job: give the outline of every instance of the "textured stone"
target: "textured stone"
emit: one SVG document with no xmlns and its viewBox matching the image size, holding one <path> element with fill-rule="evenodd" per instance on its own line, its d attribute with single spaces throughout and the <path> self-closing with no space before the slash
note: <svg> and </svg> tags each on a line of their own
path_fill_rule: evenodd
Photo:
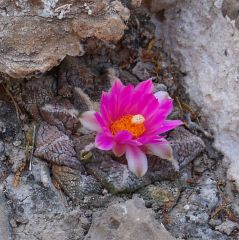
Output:
<svg viewBox="0 0 239 240">
<path fill-rule="evenodd" d="M 33 159 L 33 176 L 30 172 L 26 172 L 21 176 L 21 180 L 17 188 L 13 186 L 14 175 L 9 175 L 7 179 L 4 182 L 4 194 L 7 204 L 2 203 L 2 193 L 0 190 L 0 206 L 1 210 L 0 223 L 0 227 L 1 238 L 6 236 L 12 232 L 6 232 L 12 229 L 8 228 L 10 219 L 14 238 L 8 237 L 2 239 L 11 240 L 11 239 L 18 240 L 36 240 L 40 238 L 45 240 L 60 239 L 68 240 L 83 239 L 84 235 L 84 227 L 87 221 L 83 219 L 83 213 L 78 209 L 73 210 L 68 204 L 64 195 L 58 189 L 57 191 L 52 183 L 48 185 L 44 184 L 44 180 L 39 182 L 37 175 L 41 175 L 41 163 L 35 159 Z M 8 209 L 9 211 L 9 220 L 4 212 Z M 5 233 L 1 231 L 6 230 Z"/>
<path fill-rule="evenodd" d="M 132 6 L 136 7 L 140 7 L 141 3 L 142 5 L 142 0 L 131 0 L 131 2 Z"/>
<path fill-rule="evenodd" d="M 79 123 L 78 117 L 79 113 L 77 109 L 76 110 L 72 104 L 71 104 L 69 100 L 65 99 L 60 99 L 62 100 L 55 101 L 51 103 L 47 104 L 40 108 L 40 114 L 43 120 L 47 122 L 48 124 L 56 126 L 58 129 L 64 132 L 66 131 L 70 133 L 74 133 L 78 127 Z"/>
<path fill-rule="evenodd" d="M 7 169 L 3 161 L 6 159 L 5 152 L 5 146 L 3 142 L 1 140 L 0 143 L 0 181 L 2 181 L 6 175 Z"/>
<path fill-rule="evenodd" d="M 21 225 L 13 229 L 14 231 L 15 240 L 36 240 L 40 239 L 49 240 L 74 240 L 76 239 L 83 240 L 84 236 L 84 223 L 82 219 L 81 214 L 78 210 L 72 210 L 74 211 L 69 211 L 61 213 L 52 213 L 38 214 L 33 216 L 27 224 Z"/>
<path fill-rule="evenodd" d="M 32 174 L 26 175 L 22 175 L 18 187 L 14 187 L 13 184 L 14 178 L 15 176 L 11 174 L 7 178 L 4 183 L 5 187 L 5 194 L 9 202 L 10 207 L 14 210 L 14 218 L 19 221 L 19 223 L 25 222 L 29 220 L 35 214 L 39 214 L 50 213 L 56 213 L 64 211 L 66 208 L 66 202 L 63 195 L 59 193 L 59 191 L 55 189 L 53 185 L 46 187 L 39 183 L 34 181 L 34 178 Z"/>
<path fill-rule="evenodd" d="M 151 11 L 156 13 L 160 11 L 168 8 L 172 6 L 174 5 L 172 4 L 174 4 L 179 0 L 147 0 L 145 1 L 149 6 Z"/>
<path fill-rule="evenodd" d="M 84 168 L 76 157 L 76 153 L 74 149 L 72 141 L 70 140 L 68 136 L 63 133 L 64 132 L 59 131 L 57 127 L 49 125 L 43 122 L 39 127 L 36 138 L 36 149 L 34 153 L 35 156 L 43 159 L 51 163 L 61 165 L 65 165 L 79 170 L 84 171 Z"/>
<path fill-rule="evenodd" d="M 24 149 L 17 147 L 16 147 L 11 144 L 7 144 L 6 147 L 6 156 L 8 157 L 9 161 L 12 165 L 12 170 L 15 174 L 16 173 L 18 169 L 25 165 L 27 160 L 26 157 L 26 151 Z"/>
<path fill-rule="evenodd" d="M 53 165 L 52 169 L 52 173 L 54 178 L 58 183 L 62 189 L 71 199 L 76 200 L 81 200 L 85 197 L 89 195 L 100 194 L 102 191 L 102 187 L 100 183 L 92 176 L 83 175 L 79 170 L 72 169 L 68 167 L 64 166 L 61 166 Z"/>
<path fill-rule="evenodd" d="M 215 229 L 223 233 L 227 233 L 225 234 L 230 235 L 234 230 L 238 230 L 239 228 L 239 227 L 238 223 L 230 221 L 231 220 L 228 220 L 224 222 L 220 225 L 218 227 L 217 225 Z"/>
<path fill-rule="evenodd" d="M 183 239 L 187 238 L 189 239 L 198 240 L 202 239 L 209 240 L 213 239 L 226 240 L 230 239 L 225 235 L 217 231 L 212 230 L 208 224 L 212 211 L 218 206 L 220 202 L 218 186 L 215 176 L 211 173 L 205 173 L 200 180 L 200 184 L 193 188 L 190 186 L 184 190 L 181 194 L 176 206 L 169 213 L 168 219 L 169 225 L 168 223 L 167 227 L 176 238 Z"/>
<path fill-rule="evenodd" d="M 164 227 L 163 225 L 156 221 L 153 211 L 145 207 L 143 200 L 138 198 L 121 203 L 113 205 L 107 208 L 105 212 L 93 215 L 93 222 L 89 231 L 84 240 L 119 240 L 117 239 L 126 240 L 130 240 L 134 239 L 143 240 L 147 239 L 148 240 L 172 240 L 174 239 L 170 234 Z"/>
<path fill-rule="evenodd" d="M 0 219 L 0 235 L 2 240 L 12 240 L 13 238 L 12 234 L 12 230 L 9 223 L 8 213 L 6 207 L 6 200 L 4 194 L 2 185 L 0 185 L 0 210 L 1 214 Z"/>
<path fill-rule="evenodd" d="M 94 79 L 94 75 L 91 71 L 90 69 L 83 60 L 82 58 L 78 58 L 69 56 L 67 56 L 61 64 L 60 66 L 59 73 L 58 88 L 58 92 L 59 94 L 64 96 L 68 96 L 72 94 L 72 88 L 74 87 L 78 87 L 82 89 L 83 91 L 87 93 L 89 88 L 93 88 Z"/>
<path fill-rule="evenodd" d="M 222 12 L 225 17 L 226 15 L 232 19 L 230 20 L 235 20 L 237 19 L 239 15 L 238 10 L 239 12 L 239 1 L 237 0 L 224 0 L 222 6 Z"/>
<path fill-rule="evenodd" d="M 61 60 L 67 55 L 77 56 L 84 53 L 83 48 L 79 41 L 89 38 L 94 38 L 106 41 L 118 41 L 122 36 L 126 27 L 121 17 L 127 20 L 129 14 L 125 15 L 126 8 L 122 6 L 120 2 L 116 1 L 121 10 L 117 11 L 109 0 L 100 1 L 96 0 L 91 1 L 87 0 L 83 1 L 74 0 L 58 1 L 59 0 L 29 1 L 8 0 L 0 2 L 0 18 L 1 40 L 0 48 L 2 49 L 1 55 L 0 71 L 6 73 L 15 78 L 21 78 L 48 71 L 54 66 L 58 65 Z"/>
<path fill-rule="evenodd" d="M 39 78 L 33 78 L 26 83 L 22 88 L 20 93 L 19 93 L 21 97 L 21 104 L 30 114 L 34 119 L 38 120 L 42 119 L 39 112 L 39 108 L 43 105 L 50 102 L 53 98 L 55 93 L 56 88 L 56 84 L 55 79 L 51 76 L 47 75 Z"/>
<path fill-rule="evenodd" d="M 205 145 L 202 139 L 191 133 L 184 128 L 182 127 L 178 127 L 180 128 L 177 128 L 169 134 L 169 140 L 173 149 L 174 158 L 178 161 L 180 167 L 182 167 L 186 165 L 193 160 L 205 149 Z"/>
<path fill-rule="evenodd" d="M 19 122 L 17 118 L 16 110 L 14 107 L 14 105 L 8 102 L 0 100 L 0 139 L 3 140 L 13 140 L 19 131 L 20 127 L 19 126 Z M 11 121 L 8 120 L 12 119 L 11 120 Z"/>
<path fill-rule="evenodd" d="M 169 209 L 173 207 L 176 203 L 178 198 L 179 198 L 180 192 L 178 184 L 174 182 L 163 181 L 155 185 L 148 185 L 147 187 L 143 188 L 138 192 L 143 199 L 144 199 L 146 206 L 150 206 L 154 209 L 162 208 L 167 209 Z"/>
<path fill-rule="evenodd" d="M 239 103 L 238 67 L 239 45 L 239 32 L 228 18 L 224 18 L 221 11 L 222 1 L 211 0 L 207 1 L 193 1 L 188 0 L 181 1 L 176 5 L 165 12 L 164 31 L 163 31 L 166 41 L 166 45 L 174 58 L 181 66 L 183 72 L 187 73 L 185 77 L 185 84 L 191 97 L 201 108 L 202 114 L 207 121 L 210 128 L 214 131 L 216 148 L 223 152 L 224 156 L 224 162 L 229 165 L 228 178 L 235 180 L 239 189 L 239 166 L 238 162 L 239 150 L 238 146 L 239 132 L 238 124 L 239 120 Z"/>
</svg>

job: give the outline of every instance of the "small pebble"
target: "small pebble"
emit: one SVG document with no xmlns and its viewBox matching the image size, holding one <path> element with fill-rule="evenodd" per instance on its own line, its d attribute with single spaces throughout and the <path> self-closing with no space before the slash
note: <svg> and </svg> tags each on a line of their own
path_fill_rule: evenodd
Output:
<svg viewBox="0 0 239 240">
<path fill-rule="evenodd" d="M 190 208 L 190 206 L 189 205 L 185 205 L 184 208 L 187 212 Z"/>
<path fill-rule="evenodd" d="M 14 140 L 13 145 L 17 147 L 21 145 L 21 141 L 19 140 L 16 141 L 15 142 Z"/>
<path fill-rule="evenodd" d="M 236 223 L 229 220 L 226 220 L 226 221 L 221 224 L 222 225 L 216 226 L 216 228 L 215 229 L 219 231 L 228 235 L 229 236 L 233 231 L 237 229 L 237 230 L 239 229 L 239 225 Z"/>
</svg>

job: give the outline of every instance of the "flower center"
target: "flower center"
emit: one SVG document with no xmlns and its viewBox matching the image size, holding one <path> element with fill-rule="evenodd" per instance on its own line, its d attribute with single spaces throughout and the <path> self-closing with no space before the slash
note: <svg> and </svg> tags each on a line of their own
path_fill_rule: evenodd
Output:
<svg viewBox="0 0 239 240">
<path fill-rule="evenodd" d="M 145 119 L 143 115 L 138 114 L 136 115 L 126 115 L 117 120 L 110 125 L 110 130 L 114 136 L 118 131 L 125 130 L 129 131 L 133 136 L 135 138 L 139 137 L 141 135 L 145 132 L 145 128 L 144 123 Z"/>
</svg>

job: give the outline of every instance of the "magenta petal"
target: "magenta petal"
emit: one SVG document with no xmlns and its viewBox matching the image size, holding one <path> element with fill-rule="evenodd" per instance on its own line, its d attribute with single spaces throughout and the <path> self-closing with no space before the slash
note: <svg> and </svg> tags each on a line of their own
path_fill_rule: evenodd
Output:
<svg viewBox="0 0 239 240">
<path fill-rule="evenodd" d="M 142 92 L 142 94 L 152 94 L 153 92 L 154 87 L 151 79 L 147 79 L 149 80 L 146 80 L 140 83 L 135 87 L 135 91 L 140 92 Z"/>
<path fill-rule="evenodd" d="M 132 134 L 126 130 L 124 130 L 117 132 L 117 134 L 115 136 L 115 141 L 119 143 L 125 143 L 130 140 L 132 139 Z"/>
<path fill-rule="evenodd" d="M 179 120 L 166 120 L 160 127 L 157 132 L 159 134 L 160 134 L 173 129 L 183 124 L 183 122 Z"/>
<path fill-rule="evenodd" d="M 134 91 L 134 87 L 131 85 L 125 86 L 122 90 L 119 98 L 120 100 L 118 108 L 119 114 L 118 116 L 120 117 L 126 114 L 128 114 L 130 113 L 130 109 L 134 104 L 132 100 L 133 95 Z"/>
<path fill-rule="evenodd" d="M 126 157 L 128 164 L 128 166 L 129 170 L 133 172 L 136 176 L 141 177 L 147 172 L 148 166 L 147 158 L 145 154 L 140 148 L 133 146 L 126 146 Z"/>
<path fill-rule="evenodd" d="M 102 118 L 103 121 L 105 125 L 109 124 L 109 123 L 111 120 L 111 112 L 109 110 L 110 101 L 109 96 L 106 92 L 103 92 L 101 97 L 100 106 L 100 111 Z"/>
<path fill-rule="evenodd" d="M 117 143 L 116 142 L 113 146 L 113 149 L 112 149 L 115 155 L 119 157 L 123 155 L 124 154 L 126 150 L 125 145 Z"/>
<path fill-rule="evenodd" d="M 98 149 L 105 150 L 111 150 L 113 146 L 114 141 L 113 140 L 113 136 L 108 133 L 102 132 L 103 133 L 98 133 L 96 136 L 95 140 L 95 144 Z"/>
<path fill-rule="evenodd" d="M 101 116 L 97 111 L 95 114 L 95 117 L 98 123 L 102 129 L 106 128 L 107 126 L 107 124 L 106 126 Z"/>
<path fill-rule="evenodd" d="M 149 144 L 146 145 L 148 149 L 152 152 L 152 154 L 157 156 L 163 159 L 172 160 L 173 160 L 173 153 L 172 148 L 169 143 L 169 142 L 164 139 L 161 139 L 161 141 L 157 143 Z"/>
<path fill-rule="evenodd" d="M 123 130 L 118 132 L 117 133 L 114 137 L 115 142 L 118 143 L 127 145 L 136 146 L 140 146 L 143 144 L 136 139 L 133 139 L 133 137 L 131 133 L 126 130 Z"/>
<path fill-rule="evenodd" d="M 121 98 L 120 100 L 121 93 L 125 87 L 121 82 L 120 80 L 116 80 L 111 89 L 109 93 L 109 104 L 108 109 L 110 113 L 111 117 L 111 120 L 114 121 L 118 119 L 120 114 L 120 109 L 119 111 L 120 104 Z"/>
<path fill-rule="evenodd" d="M 159 143 L 163 137 L 158 135 L 144 135 L 140 137 L 136 140 L 143 144 L 146 144 Z"/>
</svg>

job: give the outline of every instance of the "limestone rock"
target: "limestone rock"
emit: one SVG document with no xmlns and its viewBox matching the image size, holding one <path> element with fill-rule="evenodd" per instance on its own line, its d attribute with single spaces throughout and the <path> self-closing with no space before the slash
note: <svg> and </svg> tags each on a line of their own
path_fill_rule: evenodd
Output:
<svg viewBox="0 0 239 240">
<path fill-rule="evenodd" d="M 54 213 L 49 213 L 34 215 L 27 224 L 21 225 L 14 230 L 15 240 L 35 240 L 39 239 L 50 240 L 54 240 L 58 239 L 65 240 L 73 240 L 78 239 L 82 240 L 84 235 L 84 231 L 83 227 L 84 223 L 82 220 L 81 213 L 76 210 L 71 211 L 67 211 L 62 213 L 52 214 Z"/>
<path fill-rule="evenodd" d="M 3 161 L 6 159 L 5 152 L 5 146 L 3 142 L 1 140 L 0 142 L 0 181 L 2 181 L 6 175 L 7 170 L 5 165 Z"/>
<path fill-rule="evenodd" d="M 177 207 L 174 207 L 169 213 L 169 223 L 167 227 L 174 236 L 178 239 L 185 239 L 185 238 L 198 240 L 201 239 L 209 240 L 214 239 L 227 240 L 232 239 L 219 232 L 212 229 L 208 224 L 209 219 L 212 212 L 220 203 L 219 194 L 216 178 L 212 173 L 205 173 L 200 180 L 200 185 L 198 185 L 194 188 L 188 188 L 182 192 L 179 199 L 177 203 Z"/>
<path fill-rule="evenodd" d="M 0 209 L 1 213 L 0 222 L 0 235 L 3 240 L 5 239 L 12 240 L 12 230 L 9 223 L 8 212 L 6 210 L 6 203 L 3 191 L 2 186 L 0 186 Z"/>
<path fill-rule="evenodd" d="M 143 240 L 147 239 L 148 240 L 172 240 L 174 239 L 166 229 L 160 223 L 155 220 L 154 214 L 152 210 L 146 208 L 142 199 L 136 198 L 131 200 L 121 203 L 113 205 L 107 208 L 105 212 L 98 214 L 93 215 L 93 222 L 89 231 L 84 240 L 108 240 L 106 239 L 117 240 L 119 239 L 124 240 L 129 240 L 134 239 Z"/>
<path fill-rule="evenodd" d="M 121 2 L 117 0 L 117 9 L 112 5 L 112 1 L 106 0 L 101 1 L 95 0 L 92 1 L 88 0 L 82 1 L 74 0 L 58 1 L 60 0 L 30 1 L 7 0 L 0 2 L 0 18 L 1 40 L 0 47 L 2 50 L 0 55 L 1 59 L 0 67 L 0 71 L 6 73 L 15 78 L 29 77 L 35 74 L 45 72 L 49 70 L 54 66 L 58 65 L 63 58 L 67 55 L 76 56 L 84 53 L 83 47 L 80 41 L 89 38 L 94 38 L 105 41 L 118 41 L 122 36 L 126 27 L 122 19 L 128 20 L 129 16 L 128 9 L 122 6 Z"/>
<path fill-rule="evenodd" d="M 228 18 L 224 18 L 221 11 L 222 1 L 211 0 L 207 1 L 194 1 L 186 0 L 179 3 L 166 11 L 164 24 L 165 28 L 164 35 L 168 48 L 175 60 L 181 64 L 182 71 L 186 73 L 185 80 L 186 86 L 191 98 L 201 107 L 201 111 L 208 123 L 210 128 L 214 131 L 216 148 L 223 152 L 225 162 L 229 167 L 228 178 L 236 181 L 239 190 L 239 161 L 238 163 L 239 150 L 238 146 L 239 132 L 238 124 L 239 120 L 239 94 L 238 96 L 239 86 L 238 82 L 239 76 L 238 68 L 239 46 L 239 31 Z"/>
<path fill-rule="evenodd" d="M 238 223 L 230 221 L 231 220 L 226 220 L 226 221 L 221 224 L 222 225 L 216 226 L 216 228 L 215 229 L 223 233 L 227 233 L 225 234 L 230 235 L 234 230 L 238 230 L 239 228 L 239 227 Z"/>
</svg>

